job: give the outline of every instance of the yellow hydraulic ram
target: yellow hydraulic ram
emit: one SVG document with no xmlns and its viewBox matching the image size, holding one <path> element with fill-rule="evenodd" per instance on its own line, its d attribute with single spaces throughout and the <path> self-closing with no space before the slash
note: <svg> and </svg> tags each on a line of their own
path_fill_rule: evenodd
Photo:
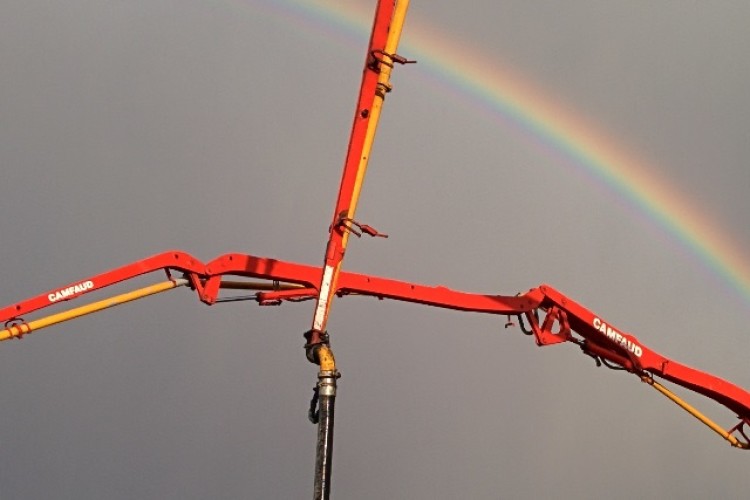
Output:
<svg viewBox="0 0 750 500">
<path fill-rule="evenodd" d="M 729 432 L 724 429 L 712 420 L 664 386 L 655 381 L 654 379 L 648 376 L 642 376 L 641 380 L 655 389 L 686 411 L 730 443 L 732 446 L 743 449 L 750 449 L 750 444 L 739 440 Z"/>
<path fill-rule="evenodd" d="M 0 330 L 0 341 L 17 338 L 37 330 L 129 302 L 176 288 L 188 285 L 189 281 L 185 279 L 175 279 L 162 282 L 65 311 L 42 318 L 28 322 L 20 322 L 16 324 L 7 326 L 4 330 Z M 220 286 L 225 289 L 266 290 L 271 291 L 301 289 L 303 285 L 275 282 L 271 283 L 250 281 L 222 281 Z"/>
<path fill-rule="evenodd" d="M 305 335 L 307 359 L 319 365 L 318 382 L 313 402 L 317 401 L 318 411 L 311 410 L 315 417 L 310 419 L 318 423 L 314 493 L 314 500 L 328 500 L 330 493 L 335 399 L 338 373 L 334 356 L 329 344 L 326 330 L 331 304 L 334 298 L 338 279 L 350 233 L 355 226 L 372 235 L 380 234 L 368 226 L 357 223 L 354 218 L 385 95 L 391 89 L 390 76 L 394 62 L 403 62 L 396 52 L 408 6 L 409 0 L 378 0 L 358 103 L 327 246 L 320 285 L 311 328 Z"/>
<path fill-rule="evenodd" d="M 82 306 L 28 322 L 24 322 L 9 326 L 5 329 L 0 331 L 0 341 L 19 337 L 37 330 L 99 311 L 182 286 L 188 285 L 189 281 L 185 279 L 176 279 L 159 283 Z"/>
<path fill-rule="evenodd" d="M 399 0 L 396 4 L 384 50 L 380 55 L 383 61 L 380 68 L 376 93 L 370 112 L 370 125 L 366 132 L 364 144 L 348 212 L 348 217 L 354 218 L 368 164 L 378 125 L 386 93 L 390 92 L 391 88 L 390 78 L 395 60 L 395 56 L 402 32 L 409 4 L 409 0 Z M 342 247 L 346 248 L 349 232 L 344 232 Z"/>
<path fill-rule="evenodd" d="M 409 0 L 399 0 L 395 3 L 382 50 L 374 50 L 369 57 L 376 57 L 380 62 L 372 101 L 366 110 L 368 118 L 364 130 L 360 129 L 360 119 L 355 121 L 335 210 L 333 224 L 355 224 L 354 219 L 359 199 L 386 93 L 391 89 L 390 77 L 392 68 L 397 59 L 396 54 L 409 4 Z M 330 230 L 319 295 L 311 329 L 322 332 L 326 330 L 329 313 L 349 237 L 349 231 Z M 321 366 L 321 371 L 334 370 L 335 366 Z M 358 137 L 363 137 L 359 148 L 353 147 Z M 342 214 L 346 215 L 344 220 L 339 219 Z M 384 4 L 390 0 L 381 0 Z M 379 2 L 378 11 L 382 8 Z"/>
</svg>

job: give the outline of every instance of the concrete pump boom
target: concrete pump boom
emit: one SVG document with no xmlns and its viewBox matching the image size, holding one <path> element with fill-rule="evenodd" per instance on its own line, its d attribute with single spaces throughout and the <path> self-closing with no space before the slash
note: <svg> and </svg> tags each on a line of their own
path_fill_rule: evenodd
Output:
<svg viewBox="0 0 750 500">
<path fill-rule="evenodd" d="M 674 361 L 648 348 L 636 337 L 613 325 L 548 285 L 542 285 L 521 294 L 510 296 L 469 293 L 343 271 L 342 264 L 350 235 L 387 236 L 354 219 L 385 95 L 391 90 L 390 76 L 394 65 L 412 62 L 396 53 L 409 2 L 405 0 L 378 0 L 341 181 L 332 219 L 322 267 L 240 254 L 225 254 L 205 264 L 189 254 L 179 251 L 169 251 L 46 292 L 0 310 L 0 340 L 18 339 L 39 329 L 180 287 L 190 287 L 206 305 L 251 300 L 261 305 L 278 305 L 285 302 L 315 301 L 311 328 L 305 334 L 307 359 L 319 366 L 318 379 L 310 412 L 311 419 L 318 424 L 314 499 L 328 499 L 330 494 L 334 409 L 338 374 L 326 327 L 333 298 L 358 295 L 402 301 L 463 311 L 516 317 L 521 330 L 540 346 L 570 343 L 602 365 L 632 374 L 667 397 L 737 448 L 750 449 L 750 393 L 725 380 Z M 666 380 L 709 398 L 735 413 L 739 420 L 732 428 L 725 429 L 683 400 L 656 379 Z M 166 280 L 142 288 L 36 318 L 45 308 L 62 306 L 121 282 L 160 271 L 166 273 Z M 252 294 L 221 296 L 221 290 L 251 290 Z"/>
<path fill-rule="evenodd" d="M 737 448 L 750 449 L 747 427 L 750 423 L 750 393 L 728 381 L 672 360 L 650 349 L 636 337 L 617 327 L 548 285 L 541 285 L 522 294 L 509 296 L 461 292 L 440 286 L 435 287 L 342 271 L 333 292 L 338 297 L 365 296 L 402 301 L 463 311 L 518 317 L 521 330 L 534 338 L 539 346 L 573 343 L 599 363 L 631 373 L 666 396 Z M 185 286 L 192 288 L 202 302 L 209 305 L 238 300 L 254 300 L 260 305 L 270 305 L 314 299 L 319 293 L 320 267 L 242 254 L 225 254 L 204 265 L 191 255 L 178 251 L 169 251 L 101 274 L 71 283 L 1 309 L 0 320 L 6 327 L 0 331 L 0 340 L 18 338 L 42 328 L 154 294 Z M 114 284 L 157 271 L 164 271 L 168 279 L 160 283 L 37 319 L 28 319 L 30 315 L 43 309 L 78 299 Z M 739 420 L 735 426 L 725 429 L 681 399 L 653 377 L 674 383 L 713 400 L 735 413 Z M 255 290 L 253 294 L 240 297 L 220 297 L 221 289 Z"/>
</svg>

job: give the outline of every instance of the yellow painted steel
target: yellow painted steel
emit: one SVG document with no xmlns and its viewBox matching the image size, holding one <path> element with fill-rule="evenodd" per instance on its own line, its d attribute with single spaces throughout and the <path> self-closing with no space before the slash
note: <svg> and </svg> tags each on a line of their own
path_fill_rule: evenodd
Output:
<svg viewBox="0 0 750 500">
<path fill-rule="evenodd" d="M 739 440 L 705 415 L 664 386 L 655 381 L 654 379 L 648 376 L 641 376 L 642 381 L 649 385 L 671 400 L 730 443 L 734 447 L 745 449 L 750 449 L 750 443 L 743 442 Z"/>
<path fill-rule="evenodd" d="M 335 359 L 332 351 L 328 346 L 322 345 L 318 351 L 318 359 L 320 368 L 320 372 L 333 372 L 336 370 Z"/>
<path fill-rule="evenodd" d="M 409 0 L 396 0 L 383 53 L 379 55 L 385 63 L 381 64 L 376 94 L 370 111 L 370 115 L 359 162 L 351 199 L 347 212 L 347 217 L 354 218 L 377 128 L 385 95 L 391 88 L 390 79 L 393 63 L 392 56 L 397 50 L 409 4 Z M 342 258 L 333 270 L 331 281 L 322 321 L 322 330 L 325 330 L 331 305 L 335 294 L 336 285 L 343 260 Z M 322 361 L 320 364 L 322 371 L 335 371 L 335 363 L 332 352 L 327 347 L 325 355 L 328 367 L 324 369 Z M 345 251 L 349 237 L 349 232 L 345 231 L 342 237 L 341 244 L 341 252 Z M 320 356 L 320 360 L 325 356 Z"/>
<path fill-rule="evenodd" d="M 390 79 L 393 63 L 391 56 L 396 54 L 409 5 L 409 0 L 397 0 L 392 17 L 384 50 L 384 54 L 380 54 L 386 64 L 381 64 L 376 95 L 374 99 L 366 132 L 350 204 L 347 213 L 347 217 L 354 218 L 375 137 L 385 95 L 391 88 Z M 334 270 L 324 317 L 323 325 L 327 324 L 327 318 L 336 288 L 338 277 L 343 262 L 342 258 Z M 343 252 L 347 248 L 349 236 L 349 230 L 343 233 L 341 244 Z"/>
<path fill-rule="evenodd" d="M 14 325 L 0 331 L 0 341 L 6 340 L 24 335 L 43 328 L 116 306 L 178 287 L 188 285 L 188 279 L 177 279 L 156 284 L 79 307 L 25 323 Z"/>
<path fill-rule="evenodd" d="M 393 62 L 391 55 L 396 54 L 409 4 L 409 0 L 397 0 L 386 41 L 384 52 L 381 56 L 386 63 L 381 64 L 378 80 L 378 89 L 370 113 L 370 119 L 364 140 L 362 154 L 357 172 L 353 193 L 347 214 L 348 218 L 354 218 L 368 163 L 386 93 L 391 90 L 390 78 L 392 71 Z M 348 240 L 349 232 L 343 234 L 342 245 L 345 249 Z"/>
</svg>

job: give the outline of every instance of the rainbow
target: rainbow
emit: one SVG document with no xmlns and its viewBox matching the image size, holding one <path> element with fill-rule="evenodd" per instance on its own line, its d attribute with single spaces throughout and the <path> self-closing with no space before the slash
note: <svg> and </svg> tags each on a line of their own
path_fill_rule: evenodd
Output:
<svg viewBox="0 0 750 500">
<path fill-rule="evenodd" d="M 586 176 L 616 195 L 641 213 L 692 253 L 706 268 L 750 303 L 750 267 L 735 241 L 714 221 L 704 216 L 691 200 L 675 190 L 668 181 L 660 177 L 659 171 L 633 153 L 623 149 L 572 110 L 554 102 L 526 78 L 499 64 L 497 60 L 482 54 L 481 49 L 466 46 L 424 26 L 415 25 L 407 21 L 401 52 L 419 61 L 419 70 L 428 73 L 449 88 L 527 132 L 546 149 L 551 148 L 563 156 Z M 328 37 L 366 39 L 370 29 L 373 6 L 333 0 L 264 0 L 253 4 L 298 23 L 320 27 Z"/>
</svg>

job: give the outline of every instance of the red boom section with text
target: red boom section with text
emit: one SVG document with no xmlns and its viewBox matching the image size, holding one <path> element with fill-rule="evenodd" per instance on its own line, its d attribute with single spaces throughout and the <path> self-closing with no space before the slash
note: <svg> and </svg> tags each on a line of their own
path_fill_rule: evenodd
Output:
<svg viewBox="0 0 750 500">
<path fill-rule="evenodd" d="M 524 333 L 534 337 L 539 346 L 572 343 L 601 364 L 632 373 L 679 405 L 736 447 L 750 449 L 746 428 L 750 425 L 750 393 L 723 379 L 676 362 L 648 348 L 636 337 L 613 325 L 548 285 L 542 285 L 522 294 L 511 296 L 466 293 L 439 286 L 428 286 L 368 275 L 341 271 L 334 293 L 340 297 L 357 295 L 402 301 L 449 309 L 516 317 Z M 1 309 L 0 316 L 5 328 L 0 331 L 0 340 L 18 338 L 42 328 L 178 287 L 190 287 L 206 305 L 250 299 L 262 305 L 313 300 L 319 295 L 320 267 L 242 254 L 225 254 L 205 264 L 189 254 L 178 251 L 169 251 L 131 264 L 71 283 Z M 714 400 L 736 414 L 740 421 L 731 429 L 724 429 L 655 380 L 654 375 Z M 48 306 L 60 308 L 68 303 L 116 284 L 154 272 L 165 272 L 166 280 L 132 291 L 93 302 L 37 319 L 28 318 Z M 251 290 L 251 295 L 224 296 L 221 290 Z"/>
</svg>

